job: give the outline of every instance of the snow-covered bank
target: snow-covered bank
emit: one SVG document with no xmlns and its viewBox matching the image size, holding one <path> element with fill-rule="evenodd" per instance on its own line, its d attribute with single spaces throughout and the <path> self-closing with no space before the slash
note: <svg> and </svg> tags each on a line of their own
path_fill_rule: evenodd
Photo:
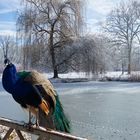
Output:
<svg viewBox="0 0 140 140">
<path fill-rule="evenodd" d="M 70 73 L 59 74 L 59 78 L 90 78 L 91 75 L 87 76 L 88 75 L 84 72 L 68 72 Z M 53 77 L 53 73 L 43 73 L 43 75 L 49 77 L 47 78 L 52 78 Z"/>
<path fill-rule="evenodd" d="M 133 82 L 140 82 L 140 71 L 136 71 L 134 72 L 134 71 L 130 73 L 132 74 L 128 74 L 127 72 L 124 72 L 122 75 L 122 72 L 108 72 L 105 74 L 100 76 L 99 80 L 102 81 L 118 81 Z"/>
<path fill-rule="evenodd" d="M 52 73 L 43 73 L 44 76 L 48 78 L 54 83 L 65 83 L 80 82 L 97 81 L 118 81 L 139 82 L 140 80 L 140 71 L 136 71 L 131 73 L 132 74 L 128 74 L 127 72 L 122 73 L 121 71 L 116 71 L 118 72 L 108 72 L 101 74 L 95 75 L 91 73 L 92 74 L 87 75 L 86 73 L 82 72 L 76 73 L 76 72 L 64 74 L 59 74 L 59 78 L 53 78 L 52 79 L 53 75 Z"/>
<path fill-rule="evenodd" d="M 43 73 L 44 77 L 48 78 L 52 83 L 65 83 L 80 82 L 87 82 L 93 80 L 97 80 L 98 79 L 98 75 L 88 74 L 87 74 L 84 72 L 78 72 L 80 73 L 74 72 L 68 72 L 70 73 L 60 74 L 59 73 L 59 78 L 51 78 L 53 77 L 53 73 Z"/>
</svg>

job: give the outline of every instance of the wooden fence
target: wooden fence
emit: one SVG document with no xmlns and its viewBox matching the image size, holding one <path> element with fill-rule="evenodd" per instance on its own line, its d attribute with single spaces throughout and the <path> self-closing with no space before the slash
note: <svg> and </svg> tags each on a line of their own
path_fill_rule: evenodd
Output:
<svg viewBox="0 0 140 140">
<path fill-rule="evenodd" d="M 0 125 L 7 126 L 9 129 L 3 138 L 3 140 L 7 140 L 10 135 L 13 131 L 14 129 L 20 139 L 21 140 L 25 140 L 25 139 L 22 134 L 21 131 L 22 131 L 32 134 L 39 136 L 38 140 L 42 140 L 44 138 L 47 140 L 88 140 L 85 138 L 77 137 L 66 133 L 62 133 L 54 130 L 42 128 L 43 127 L 28 127 L 28 125 L 25 125 L 25 123 L 12 120 L 0 117 Z"/>
</svg>

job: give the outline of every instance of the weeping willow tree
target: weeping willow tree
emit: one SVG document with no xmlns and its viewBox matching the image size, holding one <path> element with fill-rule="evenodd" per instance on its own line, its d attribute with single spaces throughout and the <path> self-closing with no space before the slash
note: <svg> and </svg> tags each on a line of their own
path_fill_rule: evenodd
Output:
<svg viewBox="0 0 140 140">
<path fill-rule="evenodd" d="M 22 42 L 26 47 L 24 55 L 28 55 L 28 57 L 24 57 L 27 59 L 24 59 L 24 63 L 30 63 L 30 58 L 29 53 L 30 55 L 31 46 L 35 46 L 35 45 L 39 46 L 38 44 L 45 46 L 46 48 L 48 48 L 44 50 L 44 54 L 42 53 L 41 52 L 41 57 L 45 56 L 45 50 L 49 51 L 47 57 L 49 57 L 50 62 L 54 75 L 53 77 L 56 78 L 58 77 L 58 69 L 60 65 L 67 62 L 73 54 L 70 54 L 66 57 L 60 59 L 60 56 L 56 53 L 60 50 L 66 46 L 66 44 L 71 43 L 73 39 L 74 38 L 80 35 L 81 31 L 82 23 L 82 3 L 78 0 L 25 0 L 24 2 L 25 8 L 19 15 L 17 22 L 18 35 L 23 35 L 19 37 L 22 38 Z"/>
</svg>

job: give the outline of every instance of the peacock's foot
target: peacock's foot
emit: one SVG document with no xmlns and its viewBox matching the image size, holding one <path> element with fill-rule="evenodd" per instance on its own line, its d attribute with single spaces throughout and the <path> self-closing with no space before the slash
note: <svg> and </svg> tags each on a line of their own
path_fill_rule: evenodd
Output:
<svg viewBox="0 0 140 140">
<path fill-rule="evenodd" d="M 30 121 L 28 123 L 24 123 L 24 128 L 25 126 L 28 130 L 29 129 L 34 127 L 39 128 L 39 122 L 37 121 L 34 123 Z"/>
<path fill-rule="evenodd" d="M 35 124 L 36 128 L 39 128 L 39 122 L 37 120 Z"/>
<path fill-rule="evenodd" d="M 34 124 L 30 122 L 26 123 L 24 123 L 24 127 L 29 130 L 31 130 L 33 128 Z"/>
</svg>

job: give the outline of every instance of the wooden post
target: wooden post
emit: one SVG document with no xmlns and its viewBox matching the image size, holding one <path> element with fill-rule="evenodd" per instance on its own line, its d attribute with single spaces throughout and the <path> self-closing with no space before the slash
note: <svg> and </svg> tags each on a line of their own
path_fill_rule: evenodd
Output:
<svg viewBox="0 0 140 140">
<path fill-rule="evenodd" d="M 10 128 L 7 132 L 3 139 L 3 140 L 7 140 L 14 129 L 12 128 Z"/>
<path fill-rule="evenodd" d="M 0 124 L 5 126 L 10 127 L 10 128 L 7 133 L 6 135 L 7 135 L 6 137 L 10 135 L 14 128 L 16 131 L 16 132 L 20 138 L 21 140 L 25 140 L 24 139 L 20 131 L 22 131 L 27 132 L 32 134 L 37 135 L 41 138 L 43 137 L 44 138 L 50 140 L 48 139 L 55 140 L 88 140 L 85 138 L 77 137 L 70 134 L 64 133 L 49 129 L 46 129 L 42 127 L 36 128 L 38 127 L 27 127 L 27 125 L 23 123 L 12 120 L 7 119 L 5 118 L 1 118 L 0 116 Z M 5 138 L 4 140 L 6 140 Z"/>
</svg>

